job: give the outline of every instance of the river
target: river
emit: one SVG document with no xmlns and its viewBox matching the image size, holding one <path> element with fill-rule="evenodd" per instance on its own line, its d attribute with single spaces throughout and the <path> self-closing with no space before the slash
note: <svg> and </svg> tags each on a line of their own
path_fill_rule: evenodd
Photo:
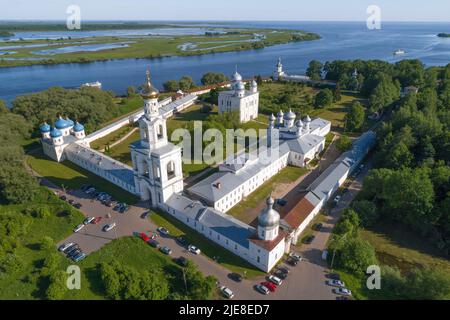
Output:
<svg viewBox="0 0 450 320">
<path fill-rule="evenodd" d="M 6 100 L 8 104 L 18 95 L 44 90 L 52 86 L 60 86 L 70 88 L 77 87 L 86 82 L 101 81 L 105 90 L 112 90 L 118 94 L 123 94 L 128 86 L 138 86 L 144 82 L 146 68 L 150 67 L 154 83 L 161 88 L 163 83 L 170 79 L 177 79 L 188 74 L 198 83 L 203 74 L 210 71 L 223 72 L 230 75 L 237 65 L 240 73 L 245 77 L 251 77 L 260 74 L 267 77 L 273 74 L 278 57 L 282 57 L 286 72 L 293 74 L 304 73 L 310 60 L 315 59 L 323 62 L 340 59 L 378 59 L 393 62 L 403 59 L 418 58 L 429 67 L 450 64 L 450 38 L 440 38 L 435 35 L 441 32 L 450 32 L 450 23 L 384 23 L 381 30 L 368 30 L 364 22 L 235 22 L 223 26 L 266 28 L 301 29 L 322 35 L 320 40 L 280 45 L 252 51 L 221 53 L 187 57 L 176 57 L 153 59 L 135 59 L 115 60 L 82 64 L 68 64 L 6 68 L 0 68 L 0 99 Z M 393 52 L 399 49 L 405 50 L 406 54 L 401 56 L 394 56 Z"/>
</svg>

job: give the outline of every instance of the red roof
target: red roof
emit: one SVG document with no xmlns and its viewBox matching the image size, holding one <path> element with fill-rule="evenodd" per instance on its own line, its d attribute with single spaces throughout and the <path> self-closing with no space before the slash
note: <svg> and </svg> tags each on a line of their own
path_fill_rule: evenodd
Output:
<svg viewBox="0 0 450 320">
<path fill-rule="evenodd" d="M 280 242 L 286 238 L 287 234 L 286 232 L 280 229 L 279 232 L 278 237 L 271 241 L 267 241 L 259 239 L 257 235 L 256 235 L 248 240 L 252 242 L 256 245 L 263 248 L 268 251 L 270 251 L 274 249 Z"/>
<path fill-rule="evenodd" d="M 309 216 L 314 209 L 314 205 L 305 198 L 303 198 L 297 204 L 294 208 L 285 215 L 283 219 L 291 228 L 296 229 L 300 226 L 303 221 Z"/>
</svg>

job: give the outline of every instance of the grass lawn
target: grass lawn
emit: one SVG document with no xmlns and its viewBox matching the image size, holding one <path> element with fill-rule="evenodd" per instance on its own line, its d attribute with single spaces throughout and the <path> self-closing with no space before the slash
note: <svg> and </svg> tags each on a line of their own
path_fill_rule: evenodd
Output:
<svg viewBox="0 0 450 320">
<path fill-rule="evenodd" d="M 320 117 L 327 120 L 331 121 L 332 125 L 332 130 L 338 132 L 343 133 L 345 125 L 345 117 L 353 102 L 356 101 L 360 101 L 363 106 L 366 104 L 365 100 L 360 98 L 356 94 L 349 92 L 344 91 L 341 96 L 343 98 L 337 103 L 335 103 L 331 106 L 326 108 L 320 109 L 314 109 L 311 113 L 312 118 Z"/>
<path fill-rule="evenodd" d="M 59 163 L 47 157 L 40 151 L 29 153 L 26 157 L 27 162 L 30 167 L 39 174 L 57 185 L 72 189 L 77 189 L 86 184 L 92 184 L 97 188 L 110 194 L 117 200 L 132 204 L 137 202 L 138 198 L 122 189 L 103 179 L 98 176 L 83 169 L 68 161 L 64 161 L 63 163 Z"/>
<path fill-rule="evenodd" d="M 134 129 L 134 127 L 130 126 L 125 126 L 101 138 L 91 142 L 90 145 L 92 149 L 96 150 L 100 150 L 105 149 L 105 147 L 109 145 L 109 146 L 120 139 Z"/>
<path fill-rule="evenodd" d="M 46 288 L 47 283 L 40 278 L 39 274 L 42 261 L 48 254 L 48 253 L 40 249 L 40 243 L 44 236 L 51 237 L 56 243 L 70 235 L 74 226 L 82 222 L 84 217 L 81 213 L 59 199 L 53 196 L 44 196 L 32 203 L 21 205 L 16 205 L 0 206 L 0 215 L 8 213 L 22 215 L 23 210 L 30 207 L 49 208 L 50 216 L 42 218 L 31 217 L 27 217 L 27 222 L 28 228 L 25 236 L 21 237 L 15 237 L 17 248 L 15 253 L 22 266 L 14 272 L 4 273 L 0 273 L 0 299 L 41 299 L 43 294 L 43 288 Z M 43 188 L 42 194 L 51 194 L 47 189 Z M 62 214 L 62 212 L 70 212 L 70 214 Z"/>
<path fill-rule="evenodd" d="M 137 130 L 136 131 L 132 133 L 129 137 L 120 143 L 110 149 L 106 154 L 111 157 L 117 160 L 130 166 L 132 165 L 131 153 L 130 148 L 130 144 L 139 140 L 140 138 L 140 132 L 141 131 Z"/>
<path fill-rule="evenodd" d="M 250 194 L 247 198 L 239 203 L 227 213 L 246 223 L 251 223 L 254 217 L 249 220 L 247 213 L 248 209 L 257 207 L 261 202 L 265 200 L 270 193 L 276 188 L 277 184 L 286 184 L 291 183 L 295 181 L 309 171 L 305 168 L 294 167 L 288 166 L 280 172 L 270 179 L 257 189 Z"/>
<path fill-rule="evenodd" d="M 440 257 L 438 250 L 412 232 L 399 225 L 381 224 L 372 230 L 361 230 L 362 238 L 370 242 L 375 249 L 379 260 L 382 264 L 392 265 L 397 267 L 403 271 L 408 271 L 411 267 L 418 266 L 426 266 L 438 268 L 450 273 L 450 260 Z"/>
<path fill-rule="evenodd" d="M 214 257 L 219 257 L 219 263 L 231 271 L 239 273 L 242 275 L 246 274 L 247 278 L 252 278 L 264 275 L 264 273 L 257 269 L 241 258 L 224 249 L 199 233 L 193 230 L 181 222 L 165 213 L 158 211 L 152 211 L 150 218 L 157 225 L 167 228 L 173 236 L 183 236 L 191 243 L 197 246 L 201 249 L 202 253 L 211 259 Z"/>
</svg>

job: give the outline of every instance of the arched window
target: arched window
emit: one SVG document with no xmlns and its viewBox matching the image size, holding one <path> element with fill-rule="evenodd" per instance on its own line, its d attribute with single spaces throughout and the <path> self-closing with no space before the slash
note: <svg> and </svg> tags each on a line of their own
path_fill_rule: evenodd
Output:
<svg viewBox="0 0 450 320">
<path fill-rule="evenodd" d="M 163 125 L 161 124 L 160 123 L 157 127 L 157 135 L 158 139 L 162 139 L 164 136 L 163 129 Z"/>
<path fill-rule="evenodd" d="M 148 175 L 149 173 L 149 169 L 147 161 L 143 160 L 142 159 L 143 175 Z"/>
<path fill-rule="evenodd" d="M 168 180 L 170 180 L 175 177 L 175 163 L 172 161 L 170 161 L 167 165 L 167 174 Z"/>
</svg>

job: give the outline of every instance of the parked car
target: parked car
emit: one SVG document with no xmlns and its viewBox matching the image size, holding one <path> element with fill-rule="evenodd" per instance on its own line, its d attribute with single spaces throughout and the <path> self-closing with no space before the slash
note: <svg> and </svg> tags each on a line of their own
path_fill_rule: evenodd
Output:
<svg viewBox="0 0 450 320">
<path fill-rule="evenodd" d="M 220 290 L 224 297 L 226 297 L 228 299 L 232 299 L 234 297 L 234 293 L 227 287 L 224 286 L 220 288 Z"/>
<path fill-rule="evenodd" d="M 240 274 L 236 273 L 230 273 L 229 275 L 228 273 L 228 278 L 229 278 L 234 281 L 237 282 L 242 282 L 243 278 Z"/>
<path fill-rule="evenodd" d="M 76 233 L 80 231 L 84 228 L 85 225 L 84 224 L 80 224 L 74 228 L 73 232 Z"/>
<path fill-rule="evenodd" d="M 268 278 L 269 281 L 277 285 L 278 286 L 282 284 L 284 282 L 281 279 L 273 275 L 270 275 Z"/>
<path fill-rule="evenodd" d="M 341 199 L 341 197 L 342 196 L 338 195 L 334 198 L 333 203 L 334 204 L 332 205 L 337 206 Z"/>
<path fill-rule="evenodd" d="M 183 247 L 187 247 L 189 245 L 188 241 L 183 237 L 181 236 L 176 238 L 176 242 Z"/>
<path fill-rule="evenodd" d="M 79 250 L 79 246 L 76 244 L 74 244 L 74 245 L 70 247 L 66 250 L 63 252 L 68 256 L 70 256 L 70 254 L 77 250 Z"/>
<path fill-rule="evenodd" d="M 75 204 L 75 200 L 71 199 L 67 202 L 71 205 L 74 205 Z"/>
<path fill-rule="evenodd" d="M 86 255 L 84 252 L 81 252 L 81 253 L 71 259 L 75 262 L 79 262 L 84 259 L 85 259 Z"/>
<path fill-rule="evenodd" d="M 112 230 L 116 227 L 116 223 L 111 223 L 113 224 L 108 224 L 103 227 L 103 231 L 106 232 L 108 232 Z"/>
<path fill-rule="evenodd" d="M 82 250 L 79 248 L 77 248 L 73 250 L 68 253 L 67 256 L 68 258 L 72 259 L 81 253 L 82 253 Z"/>
<path fill-rule="evenodd" d="M 298 260 L 296 260 L 292 258 L 288 258 L 286 261 L 287 265 L 288 263 L 289 265 L 294 267 L 298 265 Z"/>
<path fill-rule="evenodd" d="M 77 209 L 81 209 L 82 207 L 83 206 L 79 203 L 75 203 L 73 206 Z"/>
<path fill-rule="evenodd" d="M 262 282 L 261 285 L 267 287 L 271 292 L 275 292 L 277 288 L 277 287 L 274 283 L 267 281 L 266 282 Z"/>
<path fill-rule="evenodd" d="M 161 252 L 167 255 L 171 255 L 172 254 L 172 250 L 170 248 L 166 247 L 161 247 L 160 250 Z"/>
<path fill-rule="evenodd" d="M 302 258 L 299 254 L 293 252 L 289 254 L 289 257 L 299 262 L 303 259 Z"/>
<path fill-rule="evenodd" d="M 279 271 L 286 274 L 289 274 L 290 271 L 289 268 L 288 268 L 284 266 L 281 266 L 277 268 L 278 270 Z"/>
<path fill-rule="evenodd" d="M 63 195 L 59 197 L 61 199 L 59 200 L 66 201 L 67 199 L 68 198 L 64 195 Z"/>
<path fill-rule="evenodd" d="M 124 203 L 123 203 L 120 209 L 119 210 L 120 213 L 124 213 L 130 210 L 131 207 L 128 205 Z"/>
<path fill-rule="evenodd" d="M 329 274 L 328 274 L 325 276 L 329 279 L 336 280 L 340 280 L 340 275 L 335 273 L 331 273 Z"/>
<path fill-rule="evenodd" d="M 85 192 L 87 194 L 91 195 L 95 193 L 96 191 L 97 190 L 93 187 L 88 188 Z"/>
<path fill-rule="evenodd" d="M 328 283 L 327 284 L 331 286 L 341 288 L 345 288 L 345 283 L 343 281 L 339 280 L 330 280 L 326 282 Z"/>
<path fill-rule="evenodd" d="M 279 278 L 283 280 L 287 279 L 287 274 L 280 271 L 276 271 L 275 273 L 274 271 L 274 275 Z"/>
<path fill-rule="evenodd" d="M 87 217 L 84 221 L 84 225 L 87 225 L 92 223 L 96 218 L 94 217 Z"/>
<path fill-rule="evenodd" d="M 259 284 L 255 286 L 255 289 L 262 294 L 267 295 L 270 293 L 270 290 L 266 287 L 260 284 Z"/>
<path fill-rule="evenodd" d="M 148 211 L 146 212 L 145 212 L 141 215 L 141 219 L 147 219 L 150 214 L 150 212 Z"/>
<path fill-rule="evenodd" d="M 170 234 L 169 230 L 167 230 L 167 229 L 163 227 L 159 227 L 157 230 L 161 235 L 165 236 L 169 236 Z"/>
<path fill-rule="evenodd" d="M 180 256 L 179 258 L 175 259 L 175 262 L 182 267 L 186 267 L 188 264 L 188 260 L 184 257 Z"/>
<path fill-rule="evenodd" d="M 316 236 L 313 235 L 306 237 L 303 242 L 305 244 L 310 244 L 314 241 L 315 237 Z"/>
<path fill-rule="evenodd" d="M 147 242 L 148 244 L 154 248 L 159 248 L 159 242 L 155 240 L 151 240 Z"/>
<path fill-rule="evenodd" d="M 344 296 L 351 296 L 352 294 L 352 293 L 349 289 L 343 288 L 337 288 L 332 290 L 336 294 Z"/>
<path fill-rule="evenodd" d="M 286 206 L 288 202 L 286 200 L 282 199 L 277 199 L 276 202 L 276 204 L 282 207 Z"/>
<path fill-rule="evenodd" d="M 59 246 L 58 250 L 61 252 L 64 252 L 74 245 L 74 243 L 67 243 L 65 244 L 61 244 L 63 245 Z"/>
<path fill-rule="evenodd" d="M 92 222 L 92 224 L 97 224 L 101 222 L 102 218 L 103 217 L 96 217 Z"/>
<path fill-rule="evenodd" d="M 106 199 L 103 203 L 104 205 L 108 207 L 112 207 L 114 204 L 113 200 L 109 199 L 107 201 Z"/>
<path fill-rule="evenodd" d="M 194 254 L 199 255 L 201 254 L 201 250 L 195 246 L 191 245 L 188 246 L 188 251 Z"/>
<path fill-rule="evenodd" d="M 323 223 L 318 223 L 314 225 L 314 230 L 319 231 L 321 231 L 323 227 Z"/>
</svg>

